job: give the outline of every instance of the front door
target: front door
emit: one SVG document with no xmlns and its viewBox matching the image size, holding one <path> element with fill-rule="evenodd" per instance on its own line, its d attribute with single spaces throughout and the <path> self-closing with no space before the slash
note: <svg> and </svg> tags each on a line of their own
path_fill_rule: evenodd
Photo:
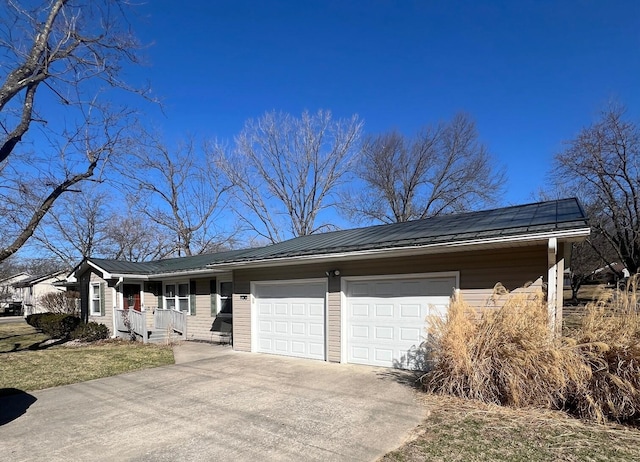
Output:
<svg viewBox="0 0 640 462">
<path fill-rule="evenodd" d="M 140 284 L 123 284 L 123 309 L 133 309 L 137 311 L 141 311 L 140 288 Z"/>
</svg>

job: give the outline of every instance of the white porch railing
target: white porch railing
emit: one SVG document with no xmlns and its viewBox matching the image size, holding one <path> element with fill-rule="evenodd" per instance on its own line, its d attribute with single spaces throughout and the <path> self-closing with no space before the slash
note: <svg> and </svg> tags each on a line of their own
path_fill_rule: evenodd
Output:
<svg viewBox="0 0 640 462">
<path fill-rule="evenodd" d="M 148 333 L 146 325 L 146 311 L 138 311 L 131 309 L 120 309 L 114 308 L 114 316 L 116 327 L 116 336 L 119 337 L 131 336 L 140 337 L 145 344 L 148 340 Z"/>
<path fill-rule="evenodd" d="M 187 315 L 183 312 L 171 309 L 166 309 L 154 308 L 154 325 L 155 329 L 171 329 L 182 334 L 184 338 L 186 338 L 187 324 Z"/>
</svg>

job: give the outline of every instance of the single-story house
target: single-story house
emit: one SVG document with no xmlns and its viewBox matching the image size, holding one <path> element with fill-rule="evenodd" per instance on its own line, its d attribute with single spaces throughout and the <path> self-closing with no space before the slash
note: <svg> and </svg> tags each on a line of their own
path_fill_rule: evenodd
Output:
<svg viewBox="0 0 640 462">
<path fill-rule="evenodd" d="M 449 215 L 402 223 L 381 225 L 309 235 L 262 247 L 139 263 L 90 258 L 82 262 L 73 273 L 80 286 L 83 312 L 89 320 L 105 323 L 115 333 L 119 324 L 117 309 L 147 314 L 145 322 L 148 330 L 166 328 L 168 311 L 187 339 L 210 340 L 222 326 L 232 326 L 233 349 L 242 351 L 275 354 L 330 361 L 406 368 L 415 367 L 415 353 L 425 336 L 426 316 L 444 313 L 453 294 L 459 294 L 476 307 L 486 306 L 498 281 L 510 291 L 533 283 L 534 289 L 544 285 L 552 321 L 561 317 L 564 267 L 572 242 L 584 239 L 590 232 L 585 213 L 577 199 L 571 198 L 489 210 Z"/>
<path fill-rule="evenodd" d="M 66 291 L 65 287 L 67 271 L 55 271 L 55 272 L 29 277 L 21 280 L 13 284 L 17 291 L 22 302 L 23 313 L 25 317 L 31 314 L 40 313 L 46 311 L 42 306 L 40 302 L 42 296 L 52 292 L 57 292 Z"/>
<path fill-rule="evenodd" d="M 26 272 L 20 272 L 0 279 L 0 314 L 19 314 L 22 310 L 22 291 L 16 288 L 15 284 L 31 277 L 31 275 Z"/>
</svg>

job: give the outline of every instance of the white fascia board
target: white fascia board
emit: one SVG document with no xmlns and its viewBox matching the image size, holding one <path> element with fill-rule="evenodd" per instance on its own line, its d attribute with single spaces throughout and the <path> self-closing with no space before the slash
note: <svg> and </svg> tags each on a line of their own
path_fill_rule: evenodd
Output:
<svg viewBox="0 0 640 462">
<path fill-rule="evenodd" d="M 589 235 L 591 230 L 587 227 L 568 231 L 560 231 L 504 237 L 498 237 L 420 246 L 410 246 L 335 253 L 318 255 L 308 255 L 276 258 L 215 264 L 210 265 L 212 269 L 217 268 L 221 270 L 226 269 L 277 266 L 283 266 L 295 263 L 315 263 L 328 262 L 340 259 L 362 260 L 383 257 L 394 257 L 431 254 L 462 251 L 473 249 L 478 250 L 522 245 L 547 244 L 550 238 L 555 238 L 560 242 L 575 242 L 584 240 Z"/>
<path fill-rule="evenodd" d="M 112 278 L 112 275 L 106 271 L 105 270 L 89 260 L 87 260 L 87 264 L 97 270 L 103 274 L 103 279 L 107 280 Z"/>
<path fill-rule="evenodd" d="M 133 279 L 145 281 L 168 278 L 180 277 L 198 275 L 206 275 L 208 274 L 213 275 L 225 272 L 225 270 L 210 268 L 211 269 L 189 270 L 174 272 L 147 274 L 115 273 L 109 274 L 113 278 L 118 278 Z"/>
</svg>

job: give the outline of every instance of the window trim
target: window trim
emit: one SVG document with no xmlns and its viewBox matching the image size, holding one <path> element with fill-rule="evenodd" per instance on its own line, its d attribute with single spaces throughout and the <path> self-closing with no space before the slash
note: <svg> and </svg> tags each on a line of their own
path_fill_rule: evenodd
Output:
<svg viewBox="0 0 640 462">
<path fill-rule="evenodd" d="M 101 284 L 98 282 L 91 282 L 90 285 L 91 296 L 90 299 L 90 316 L 102 316 L 101 307 L 102 300 L 101 299 Z M 95 306 L 97 306 L 97 311 L 95 310 Z"/>
<path fill-rule="evenodd" d="M 232 280 L 223 280 L 218 282 L 218 291 L 217 295 L 218 299 L 218 304 L 217 315 L 227 316 L 231 317 L 233 313 L 233 291 L 234 289 Z M 231 291 L 229 295 L 222 295 L 222 284 L 231 284 Z M 224 312 L 222 311 L 225 304 L 224 301 L 228 300 L 231 307 L 231 312 Z"/>
<path fill-rule="evenodd" d="M 163 290 L 162 294 L 163 298 L 163 305 L 166 309 L 172 309 L 176 311 L 184 313 L 188 315 L 192 315 L 190 280 L 179 280 L 175 281 L 163 282 Z M 187 285 L 187 292 L 185 296 L 179 296 L 179 285 Z M 167 297 L 167 286 L 174 286 L 174 295 L 171 297 Z M 180 310 L 180 300 L 187 300 L 187 310 L 185 311 Z M 169 308 L 168 306 L 168 300 L 174 300 L 174 308 Z"/>
</svg>

